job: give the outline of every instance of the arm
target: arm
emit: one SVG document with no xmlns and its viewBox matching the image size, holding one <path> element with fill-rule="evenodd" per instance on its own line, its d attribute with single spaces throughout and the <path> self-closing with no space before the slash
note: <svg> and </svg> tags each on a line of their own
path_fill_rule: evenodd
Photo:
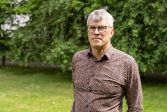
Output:
<svg viewBox="0 0 167 112">
<path fill-rule="evenodd" d="M 74 95 L 74 100 L 72 106 L 71 112 L 75 112 L 75 108 L 74 110 L 75 106 L 75 92 Z M 73 88 L 74 86 L 73 90 L 75 91 L 74 82 L 73 80 Z"/>
<path fill-rule="evenodd" d="M 74 59 L 75 55 L 74 54 L 72 61 L 72 80 L 73 84 L 74 96 L 74 100 L 72 106 L 71 112 L 75 112 L 75 108 L 74 110 L 75 106 L 75 89 L 73 76 L 75 66 Z"/>
<path fill-rule="evenodd" d="M 136 60 L 131 60 L 131 61 L 128 66 L 127 79 L 125 91 L 125 95 L 127 102 L 128 108 L 128 112 L 142 112 L 143 108 L 143 99 L 142 90 L 140 77 L 138 67 L 135 61 Z"/>
<path fill-rule="evenodd" d="M 74 95 L 74 100 L 72 106 L 71 112 L 75 112 L 75 108 L 74 110 L 75 106 L 75 92 Z M 74 88 L 75 90 L 74 83 L 73 81 L 73 88 L 74 86 L 73 90 Z"/>
<path fill-rule="evenodd" d="M 76 112 L 74 110 L 74 106 L 75 102 L 74 100 L 72 107 L 71 112 Z"/>
</svg>

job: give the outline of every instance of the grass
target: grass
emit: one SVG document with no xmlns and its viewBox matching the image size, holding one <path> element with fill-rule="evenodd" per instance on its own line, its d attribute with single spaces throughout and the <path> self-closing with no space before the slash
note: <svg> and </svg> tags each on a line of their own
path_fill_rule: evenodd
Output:
<svg viewBox="0 0 167 112">
<path fill-rule="evenodd" d="M 73 100 L 73 89 L 71 80 L 70 73 L 66 74 L 63 74 L 58 71 L 54 70 L 34 69 L 30 68 L 16 67 L 0 67 L 0 112 L 70 112 L 71 107 Z M 144 106 L 145 112 L 166 112 L 167 108 L 167 84 L 159 84 L 143 83 L 144 102 Z M 126 108 L 125 106 L 124 111 L 125 112 Z"/>
<path fill-rule="evenodd" d="M 4 67 L 0 69 L 0 112 L 69 112 L 70 109 L 73 101 L 73 97 L 72 84 L 69 76 L 65 75 L 61 75 L 59 72 L 53 71 L 48 71 L 37 69 L 18 68 Z"/>
<path fill-rule="evenodd" d="M 143 88 L 144 98 L 144 104 L 145 112 L 167 112 L 167 96 L 166 98 L 167 94 L 167 84 L 144 84 Z"/>
</svg>

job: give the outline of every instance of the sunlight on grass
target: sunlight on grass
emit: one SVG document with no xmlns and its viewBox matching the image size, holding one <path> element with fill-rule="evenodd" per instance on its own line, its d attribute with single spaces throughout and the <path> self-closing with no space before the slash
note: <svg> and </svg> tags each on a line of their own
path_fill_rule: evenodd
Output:
<svg viewBox="0 0 167 112">
<path fill-rule="evenodd" d="M 46 70 L 28 68 L 10 67 L 1 67 L 0 70 L 0 112 L 70 112 L 72 103 L 73 101 L 73 88 L 71 79 L 71 75 L 70 73 L 66 74 L 63 74 L 57 71 L 53 70 L 50 71 Z M 144 111 L 147 112 L 166 112 L 167 106 L 166 107 L 167 101 L 166 95 L 167 93 L 167 85 L 157 84 L 150 84 L 144 83 L 143 85 L 144 101 Z M 126 112 L 127 107 L 124 99 L 124 111 L 122 112 Z"/>
</svg>

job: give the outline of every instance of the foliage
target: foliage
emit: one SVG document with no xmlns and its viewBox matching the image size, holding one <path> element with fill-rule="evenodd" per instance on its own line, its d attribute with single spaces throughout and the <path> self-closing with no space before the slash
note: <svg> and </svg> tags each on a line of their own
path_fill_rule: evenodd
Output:
<svg viewBox="0 0 167 112">
<path fill-rule="evenodd" d="M 122 11 L 120 13 L 116 13 L 116 30 L 118 30 L 116 33 L 116 37 L 114 41 L 117 47 L 118 47 L 123 50 L 128 52 L 135 57 L 139 64 L 142 72 L 149 71 L 166 71 L 167 69 L 166 60 L 164 59 L 167 55 L 165 52 L 167 50 L 166 46 L 167 38 L 167 27 L 166 29 L 167 21 L 166 23 L 167 16 L 165 13 L 167 9 L 166 1 L 164 0 L 155 1 L 151 2 L 147 0 L 146 1 L 142 0 L 133 1 L 129 0 L 128 2 L 124 3 Z"/>
<path fill-rule="evenodd" d="M 14 16 L 16 13 L 15 8 L 23 2 L 25 1 L 23 0 L 22 0 L 19 2 L 16 0 L 1 0 L 0 3 L 0 56 L 2 56 L 2 60 L 3 62 L 1 63 L 5 64 L 6 56 L 7 55 L 8 55 L 10 51 L 10 47 L 9 43 L 13 32 L 11 27 L 15 24 L 15 26 L 17 25 L 13 22 L 15 18 Z"/>
<path fill-rule="evenodd" d="M 60 65 L 60 66 L 63 71 L 70 70 L 71 70 L 71 64 L 70 66 L 71 60 L 71 56 L 75 51 L 78 48 L 72 44 L 75 42 L 67 41 L 66 42 L 62 40 L 63 41 L 57 40 L 58 41 L 54 40 L 51 45 L 52 47 L 53 48 L 49 49 L 48 48 L 49 52 L 46 57 L 46 61 L 50 62 L 51 63 L 55 63 L 59 65 Z"/>
<path fill-rule="evenodd" d="M 19 29 L 12 39 L 11 44 L 13 51 L 12 57 L 17 60 L 22 60 L 26 63 L 30 61 L 42 61 L 48 63 L 56 63 L 60 65 L 64 70 L 69 70 L 66 68 L 69 68 L 72 56 L 75 51 L 88 47 L 86 28 L 86 18 L 91 11 L 95 9 L 104 7 L 108 7 L 108 11 L 114 16 L 115 20 L 115 29 L 116 31 L 112 41 L 113 46 L 126 52 L 133 56 L 139 64 L 141 72 L 154 71 L 162 72 L 166 72 L 167 68 L 166 61 L 167 53 L 165 52 L 167 49 L 167 27 L 167 16 L 165 12 L 167 12 L 167 0 L 152 1 L 146 0 L 129 0 L 125 1 L 111 0 L 70 0 L 61 0 L 57 1 L 53 0 L 29 0 L 21 6 L 16 8 L 17 11 L 21 13 L 31 13 L 31 19 L 25 28 Z"/>
<path fill-rule="evenodd" d="M 2 24 L 3 25 L 8 18 L 9 20 L 9 18 L 13 12 L 11 2 L 10 4 L 10 0 L 1 0 L 0 3 L 0 28 Z M 5 52 L 9 50 L 8 42 L 9 40 L 8 36 L 9 34 L 1 28 L 0 29 L 0 56 L 4 55 L 7 53 Z"/>
</svg>

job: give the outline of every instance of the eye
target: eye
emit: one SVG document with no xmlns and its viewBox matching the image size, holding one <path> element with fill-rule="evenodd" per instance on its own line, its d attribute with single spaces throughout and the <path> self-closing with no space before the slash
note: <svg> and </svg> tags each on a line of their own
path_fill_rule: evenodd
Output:
<svg viewBox="0 0 167 112">
<path fill-rule="evenodd" d="M 100 26 L 98 27 L 99 31 L 104 31 L 108 28 L 105 26 Z"/>
<path fill-rule="evenodd" d="M 95 30 L 97 28 L 94 26 L 90 26 L 89 29 L 91 30 Z"/>
</svg>

